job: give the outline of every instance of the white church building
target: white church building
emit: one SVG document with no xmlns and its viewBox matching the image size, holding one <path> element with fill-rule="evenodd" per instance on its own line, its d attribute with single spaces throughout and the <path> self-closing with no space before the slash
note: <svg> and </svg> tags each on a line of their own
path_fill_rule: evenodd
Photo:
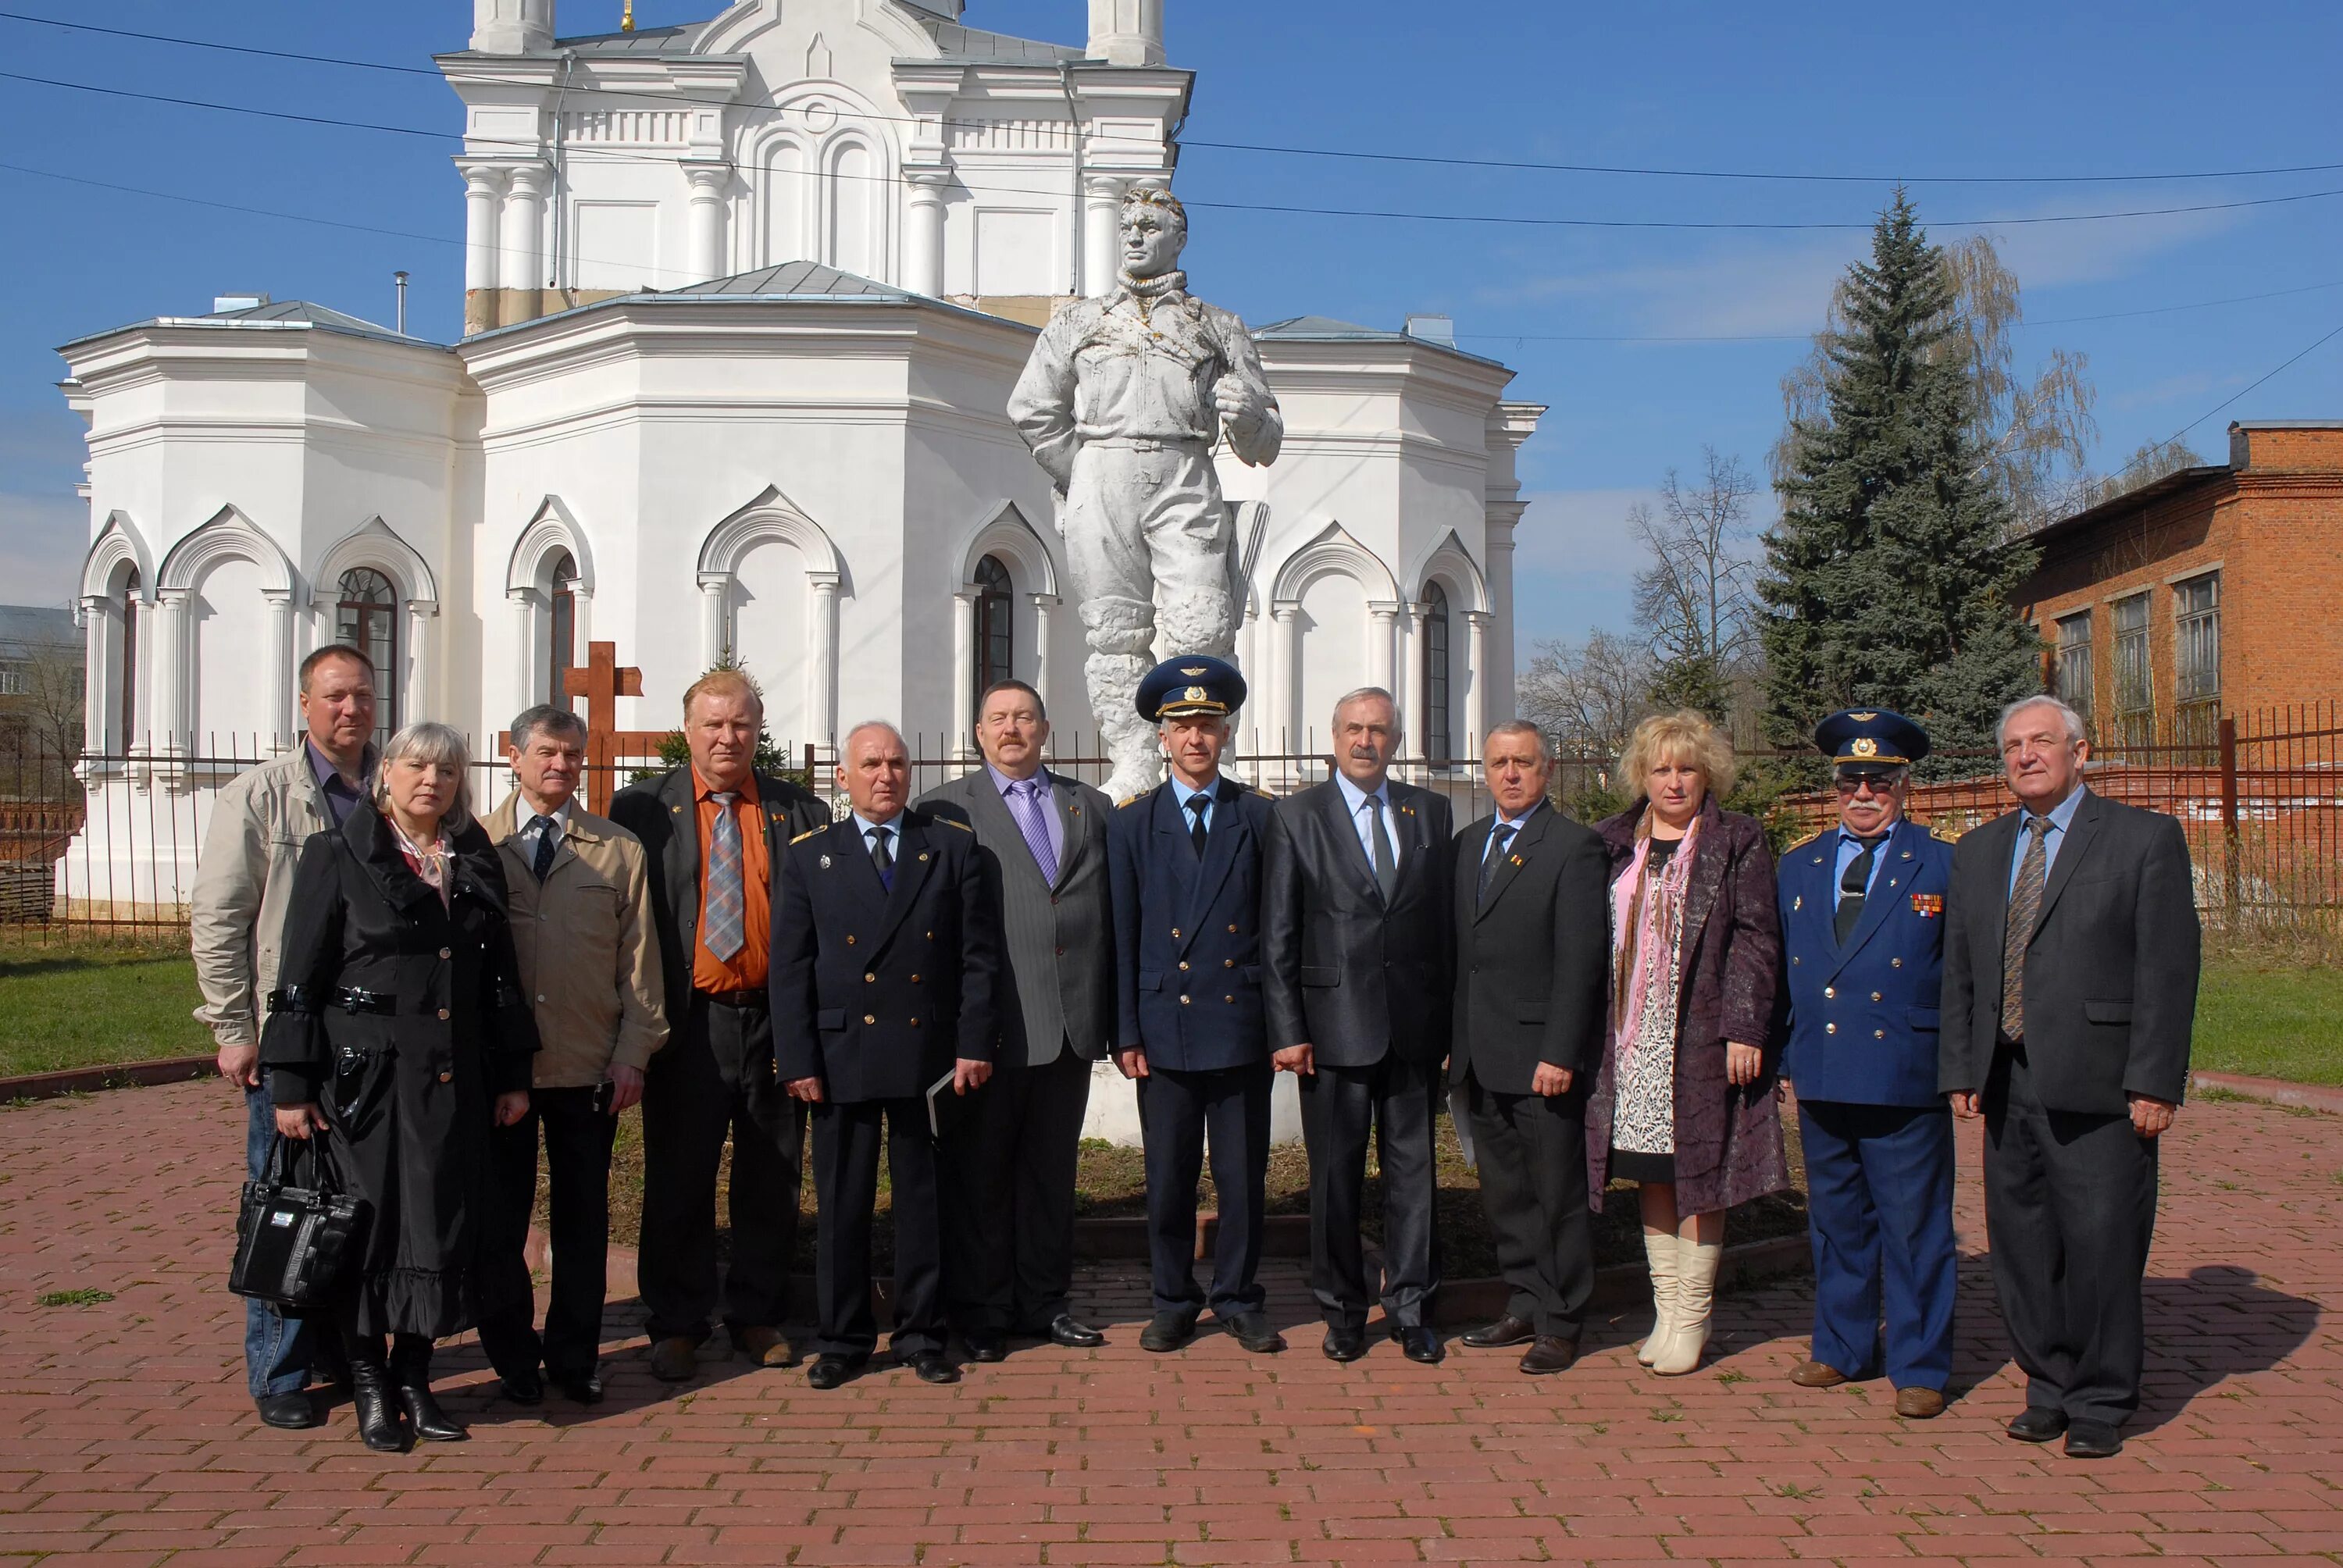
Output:
<svg viewBox="0 0 2343 1568">
<path fill-rule="evenodd" d="M 741 0 L 703 24 L 560 38 L 551 0 L 478 0 L 469 46 L 436 59 L 465 113 L 466 334 L 453 345 L 424 341 L 316 304 L 225 298 L 209 316 L 154 317 L 65 345 L 67 399 L 86 422 L 91 543 L 81 583 L 91 749 L 136 759 L 92 769 L 90 830 L 67 861 L 74 894 L 105 897 L 90 867 L 163 904 L 183 898 L 215 756 L 264 754 L 294 742 L 294 668 L 326 641 L 358 641 L 380 666 L 383 725 L 437 717 L 485 739 L 603 639 L 642 673 L 642 696 L 618 701 L 619 729 L 667 729 L 684 686 L 727 650 L 761 679 L 776 740 L 826 748 L 856 719 L 884 715 L 934 749 L 962 744 L 982 682 L 1015 674 L 1044 692 L 1066 747 L 1088 737 L 1081 626 L 1065 592 L 1051 490 L 1002 410 L 1051 305 L 1112 282 L 1118 201 L 1131 181 L 1172 177 L 1194 78 L 1163 59 L 1161 0 L 1091 0 L 1082 46 L 1026 42 L 966 25 L 959 0 Z M 1544 410 L 1504 398 L 1510 370 L 1457 347 L 1439 317 L 1390 331 L 1309 317 L 1253 325 L 1287 431 L 1273 467 L 1222 462 L 1250 587 L 1238 654 L 1252 685 L 1240 744 L 1255 752 L 1322 749 L 1333 698 L 1366 682 L 1400 693 L 1414 754 L 1469 756 L 1480 728 L 1513 711 L 1513 536 L 1521 513 L 1514 457 Z M 174 793 L 191 815 L 170 844 L 108 826 L 155 819 Z"/>
</svg>

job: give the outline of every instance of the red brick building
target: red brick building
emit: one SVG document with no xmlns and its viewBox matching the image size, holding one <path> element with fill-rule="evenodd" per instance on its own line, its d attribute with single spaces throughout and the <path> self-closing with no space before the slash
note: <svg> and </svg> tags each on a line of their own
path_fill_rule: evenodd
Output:
<svg viewBox="0 0 2343 1568">
<path fill-rule="evenodd" d="M 2041 562 L 2016 601 L 2045 638 L 2047 686 L 2084 712 L 2102 744 L 2153 744 L 2167 733 L 2184 741 L 2209 739 L 2218 716 L 2343 697 L 2343 419 L 2233 423 L 2227 464 L 2187 468 L 2051 525 L 2037 535 Z"/>
</svg>

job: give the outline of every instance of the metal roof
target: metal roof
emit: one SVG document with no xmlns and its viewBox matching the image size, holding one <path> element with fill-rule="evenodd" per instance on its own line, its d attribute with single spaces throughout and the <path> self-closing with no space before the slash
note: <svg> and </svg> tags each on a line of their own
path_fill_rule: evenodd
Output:
<svg viewBox="0 0 2343 1568">
<path fill-rule="evenodd" d="M 71 648 L 77 653 L 83 641 L 71 609 L 63 608 L 9 605 L 0 604 L 0 648 L 21 654 L 46 645 Z"/>
<path fill-rule="evenodd" d="M 1086 56 L 1083 48 L 1023 39 L 974 28 L 937 17 L 922 15 L 915 18 L 936 44 L 944 60 L 1001 64 L 1054 65 L 1082 61 Z"/>
<path fill-rule="evenodd" d="M 1288 318 L 1251 328 L 1252 334 L 1257 340 L 1305 342 L 1374 342 L 1417 346 L 1484 364 L 1503 367 L 1503 361 L 1456 347 L 1453 344 L 1397 331 L 1380 329 L 1322 316 L 1307 315 Z"/>
<path fill-rule="evenodd" d="M 661 292 L 666 297 L 752 296 L 761 297 L 879 297 L 903 302 L 920 297 L 811 260 L 797 260 Z"/>
<path fill-rule="evenodd" d="M 2110 517 L 2138 508 L 2202 485 L 2231 477 L 2234 471 L 2227 464 L 2184 467 L 2059 519 L 2045 524 L 2029 537 L 2036 543 L 2050 542 Z"/>
<path fill-rule="evenodd" d="M 582 55 L 689 55 L 699 33 L 709 24 L 703 22 L 555 39 L 554 49 L 571 51 Z"/>
<path fill-rule="evenodd" d="M 395 330 L 315 303 L 289 299 L 237 310 L 189 317 L 157 317 L 81 337 L 63 346 L 64 350 L 119 333 L 156 327 L 195 327 L 274 329 L 310 329 L 396 344 L 442 349 L 445 345 Z"/>
</svg>

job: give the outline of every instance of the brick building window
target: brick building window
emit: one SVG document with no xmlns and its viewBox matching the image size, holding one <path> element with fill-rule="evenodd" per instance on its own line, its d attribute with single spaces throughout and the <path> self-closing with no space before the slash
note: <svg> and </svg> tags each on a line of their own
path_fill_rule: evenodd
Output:
<svg viewBox="0 0 2343 1568">
<path fill-rule="evenodd" d="M 2149 596 L 2144 592 L 2114 602 L 2114 638 L 2113 701 L 2117 745 L 2147 746 L 2155 743 L 2155 709 L 2148 628 Z"/>
<path fill-rule="evenodd" d="M 2214 572 L 2175 585 L 2176 740 L 2182 744 L 2211 744 L 2217 733 L 2220 698 L 2219 573 Z"/>
<path fill-rule="evenodd" d="M 19 697 L 26 695 L 30 689 L 29 666 L 13 661 L 0 664 L 0 697 Z"/>
<path fill-rule="evenodd" d="M 2055 693 L 2081 713 L 2087 724 L 2093 716 L 2095 687 L 2092 657 L 2092 617 L 2088 610 L 2059 618 L 2056 623 Z"/>
</svg>

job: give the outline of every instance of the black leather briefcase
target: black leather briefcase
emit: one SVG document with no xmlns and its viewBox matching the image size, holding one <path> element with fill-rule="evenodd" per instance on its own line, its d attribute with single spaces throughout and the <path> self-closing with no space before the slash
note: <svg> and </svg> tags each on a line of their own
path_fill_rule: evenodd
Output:
<svg viewBox="0 0 2343 1568">
<path fill-rule="evenodd" d="M 268 1302 L 281 1312 L 297 1313 L 323 1308 L 332 1302 L 359 1254 L 368 1215 L 366 1202 L 347 1194 L 326 1129 L 314 1129 L 309 1141 L 277 1138 L 261 1181 L 247 1181 L 243 1190 L 237 1245 L 229 1283 L 232 1292 Z"/>
</svg>

